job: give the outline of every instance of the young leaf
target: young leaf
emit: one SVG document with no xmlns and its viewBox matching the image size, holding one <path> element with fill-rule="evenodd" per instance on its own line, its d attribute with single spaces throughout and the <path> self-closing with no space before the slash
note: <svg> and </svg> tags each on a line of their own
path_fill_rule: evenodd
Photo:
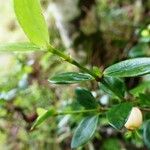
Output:
<svg viewBox="0 0 150 150">
<path fill-rule="evenodd" d="M 94 134 L 97 127 L 98 121 L 98 117 L 99 119 L 98 115 L 96 116 L 89 116 L 83 119 L 80 123 L 75 131 L 74 135 L 73 136 L 72 143 L 71 141 L 71 146 L 72 148 L 76 148 L 83 145 L 84 144 L 85 144 L 91 139 Z"/>
<path fill-rule="evenodd" d="M 10 43 L 8 44 L 0 44 L 0 52 L 20 52 L 33 51 L 37 51 L 41 49 L 35 45 L 31 43 Z"/>
<path fill-rule="evenodd" d="M 112 126 L 117 129 L 119 129 L 119 130 L 123 127 L 127 120 L 132 108 L 132 104 L 128 103 L 121 103 L 123 104 L 119 104 L 111 108 L 107 113 L 107 117 L 110 124 Z"/>
<path fill-rule="evenodd" d="M 144 128 L 143 135 L 144 141 L 147 147 L 150 148 L 150 120 L 149 120 L 145 123 Z"/>
<path fill-rule="evenodd" d="M 37 108 L 37 110 L 36 111 L 38 116 L 42 116 L 43 114 L 47 112 L 47 110 L 43 108 Z"/>
<path fill-rule="evenodd" d="M 143 75 L 148 74 L 150 73 L 150 58 L 134 58 L 136 59 L 131 59 L 120 62 L 109 67 L 105 69 L 104 74 L 104 76 L 108 76 L 121 77 L 131 77 Z"/>
<path fill-rule="evenodd" d="M 93 68 L 93 72 L 98 76 L 101 76 L 102 74 L 102 70 L 98 67 L 94 66 Z"/>
<path fill-rule="evenodd" d="M 104 77 L 99 84 L 100 88 L 104 90 L 105 92 L 113 96 L 117 96 L 118 98 L 123 99 L 125 92 L 125 88 L 126 90 L 124 82 L 120 79 L 115 77 Z"/>
<path fill-rule="evenodd" d="M 58 74 L 53 77 L 50 79 L 49 80 L 50 83 L 59 84 L 70 84 L 77 83 L 85 81 L 94 80 L 94 79 L 91 75 L 83 73 L 69 72 L 64 73 Z"/>
<path fill-rule="evenodd" d="M 77 88 L 75 91 L 77 100 L 79 103 L 80 104 L 87 109 L 90 109 L 97 108 L 98 104 L 96 101 L 96 100 L 89 90 L 82 88 Z"/>
<path fill-rule="evenodd" d="M 31 130 L 37 127 L 38 126 L 50 117 L 55 114 L 55 110 L 53 109 L 51 109 L 46 111 L 44 110 L 41 114 L 36 120 L 31 129 Z"/>
<path fill-rule="evenodd" d="M 44 47 L 45 48 L 49 42 L 49 37 L 48 30 L 46 24 L 46 23 L 42 14 L 41 8 L 39 0 L 13 0 L 14 2 L 14 7 L 16 16 L 21 26 L 25 33 L 32 43 L 33 43 L 40 47 Z"/>
</svg>

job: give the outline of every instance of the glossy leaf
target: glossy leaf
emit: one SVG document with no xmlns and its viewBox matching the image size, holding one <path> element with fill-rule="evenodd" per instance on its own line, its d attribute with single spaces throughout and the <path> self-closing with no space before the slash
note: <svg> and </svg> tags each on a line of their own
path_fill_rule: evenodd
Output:
<svg viewBox="0 0 150 150">
<path fill-rule="evenodd" d="M 55 114 L 55 110 L 53 109 L 49 109 L 51 110 L 46 110 L 48 111 L 43 110 L 40 116 L 39 115 L 32 127 L 31 130 L 35 128 L 45 121 L 50 117 L 54 115 Z M 38 113 L 39 113 L 39 112 L 38 111 Z"/>
<path fill-rule="evenodd" d="M 115 77 L 104 77 L 99 84 L 100 88 L 101 89 L 102 89 L 107 93 L 112 96 L 117 96 L 118 98 L 123 99 L 125 93 L 126 87 L 125 89 L 125 85 L 123 81 L 123 80 L 120 79 Z"/>
<path fill-rule="evenodd" d="M 72 143 L 71 141 L 71 146 L 72 148 L 76 148 L 83 145 L 84 144 L 86 144 L 93 136 L 97 127 L 98 122 L 98 118 L 100 117 L 96 116 L 90 116 L 85 118 L 84 118 L 80 123 L 76 130 L 75 131 L 74 135 L 73 136 Z"/>
<path fill-rule="evenodd" d="M 64 73 L 58 74 L 53 77 L 49 80 L 50 83 L 59 84 L 70 84 L 77 83 L 85 81 L 94 80 L 94 79 L 91 75 L 82 73 L 71 72 L 68 72 Z"/>
<path fill-rule="evenodd" d="M 139 76 L 143 75 L 148 74 L 150 73 L 150 58 L 134 58 L 136 59 L 131 59 L 120 62 L 109 67 L 105 69 L 104 74 L 104 76 L 122 77 L 130 77 Z"/>
<path fill-rule="evenodd" d="M 75 91 L 77 100 L 79 103 L 80 104 L 87 109 L 92 109 L 97 107 L 98 106 L 98 102 L 97 104 L 96 100 L 89 90 L 82 88 L 77 88 Z"/>
<path fill-rule="evenodd" d="M 150 147 L 150 120 L 149 120 L 145 123 L 144 128 L 143 134 L 144 142 L 149 149 Z"/>
<path fill-rule="evenodd" d="M 123 104 L 119 104 L 117 105 L 112 107 L 107 113 L 107 117 L 110 124 L 112 126 L 115 128 L 120 130 L 124 125 L 126 122 L 130 113 L 132 108 L 132 104 L 128 103 L 121 103 Z"/>
<path fill-rule="evenodd" d="M 0 44 L 0 52 L 20 52 L 33 51 L 37 51 L 41 49 L 35 45 L 31 43 L 10 43 L 8 44 Z"/>
<path fill-rule="evenodd" d="M 45 48 L 49 42 L 49 37 L 48 30 L 46 24 L 46 23 L 42 14 L 41 6 L 40 5 L 40 1 L 38 0 L 13 0 L 14 2 L 14 7 L 16 16 L 21 26 L 25 33 L 32 43 L 33 43 L 39 46 L 39 47 L 43 47 Z"/>
</svg>

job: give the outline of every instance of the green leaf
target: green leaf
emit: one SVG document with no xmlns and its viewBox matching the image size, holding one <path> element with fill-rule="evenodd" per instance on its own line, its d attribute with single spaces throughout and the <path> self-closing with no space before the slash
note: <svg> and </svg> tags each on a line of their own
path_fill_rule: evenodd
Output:
<svg viewBox="0 0 150 150">
<path fill-rule="evenodd" d="M 94 66 L 93 68 L 93 72 L 98 76 L 101 76 L 102 74 L 102 70 L 98 67 Z"/>
<path fill-rule="evenodd" d="M 47 110 L 42 108 L 37 108 L 36 113 L 37 111 L 38 116 L 42 116 L 43 114 L 47 112 Z"/>
<path fill-rule="evenodd" d="M 20 52 L 33 51 L 37 51 L 41 49 L 35 45 L 31 43 L 10 43 L 8 44 L 0 44 L 0 52 Z"/>
<path fill-rule="evenodd" d="M 38 0 L 13 0 L 14 2 L 14 7 L 16 16 L 22 28 L 27 36 L 31 42 L 37 45 L 37 46 L 46 48 L 46 47 L 49 42 L 49 38 L 48 29 L 46 23 L 42 14 L 41 6 L 40 5 L 40 1 Z"/>
<path fill-rule="evenodd" d="M 132 108 L 132 104 L 130 103 L 121 103 L 123 104 L 119 104 L 117 105 L 112 107 L 107 113 L 107 117 L 110 124 L 112 126 L 115 128 L 120 130 L 124 125 L 125 124 L 127 120 L 129 115 Z"/>
<path fill-rule="evenodd" d="M 32 130 L 38 126 L 50 117 L 54 115 L 55 114 L 55 110 L 53 109 L 52 109 L 45 111 L 43 110 L 40 116 L 39 115 L 35 122 L 31 128 L 31 130 Z M 39 113 L 39 112 L 38 111 L 38 113 Z"/>
<path fill-rule="evenodd" d="M 145 91 L 150 89 L 150 81 L 145 82 L 139 84 L 139 85 L 134 88 L 130 90 L 131 91 L 129 92 L 135 96 L 137 96 L 141 93 L 145 93 Z"/>
<path fill-rule="evenodd" d="M 85 81 L 94 80 L 94 79 L 91 75 L 82 73 L 71 72 L 68 72 L 64 73 L 58 74 L 53 77 L 49 80 L 50 83 L 59 84 L 70 84 L 77 83 Z"/>
<path fill-rule="evenodd" d="M 112 96 L 116 96 L 121 99 L 125 98 L 124 97 L 125 92 L 126 88 L 124 83 L 123 80 L 120 79 L 115 77 L 104 77 L 99 84 L 100 88 L 102 89 L 107 93 Z"/>
<path fill-rule="evenodd" d="M 80 104 L 87 109 L 91 109 L 99 107 L 98 106 L 98 102 L 97 104 L 96 100 L 89 90 L 82 88 L 77 88 L 75 91 L 77 100 L 79 103 Z"/>
<path fill-rule="evenodd" d="M 104 141 L 102 146 L 102 150 L 122 150 L 121 145 L 119 139 L 112 137 L 113 138 L 109 138 L 105 140 Z"/>
<path fill-rule="evenodd" d="M 130 49 L 132 50 L 130 50 L 128 55 L 130 56 L 128 57 L 133 57 L 131 58 L 136 57 L 149 56 L 150 56 L 150 51 L 149 47 L 147 43 L 140 43 L 135 46 Z"/>
<path fill-rule="evenodd" d="M 83 119 L 80 123 L 75 131 L 74 135 L 73 136 L 72 143 L 71 141 L 71 146 L 72 148 L 76 148 L 83 145 L 84 144 L 86 144 L 93 136 L 96 130 L 98 122 L 98 117 L 99 119 L 98 115 L 96 116 L 89 116 Z"/>
<path fill-rule="evenodd" d="M 139 94 L 140 103 L 140 107 L 141 106 L 145 107 L 150 106 L 150 94 Z"/>
<path fill-rule="evenodd" d="M 149 149 L 150 147 L 150 120 L 149 120 L 145 123 L 143 133 L 144 142 Z"/>
<path fill-rule="evenodd" d="M 130 77 L 139 76 L 143 75 L 148 74 L 150 73 L 150 58 L 134 58 L 136 59 L 131 59 L 120 62 L 109 67 L 105 69 L 104 74 L 104 76 L 108 76 L 121 77 Z"/>
</svg>

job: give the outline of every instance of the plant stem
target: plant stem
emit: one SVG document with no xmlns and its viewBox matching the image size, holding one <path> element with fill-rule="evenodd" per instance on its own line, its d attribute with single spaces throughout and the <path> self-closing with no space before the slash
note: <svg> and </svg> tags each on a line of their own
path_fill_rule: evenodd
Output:
<svg viewBox="0 0 150 150">
<path fill-rule="evenodd" d="M 77 114 L 86 113 L 97 112 L 101 112 L 109 110 L 107 109 L 109 108 L 104 108 L 100 107 L 102 108 L 90 109 L 83 110 L 75 111 L 66 111 L 62 112 L 58 112 L 54 115 L 60 115 L 73 114 Z"/>
<path fill-rule="evenodd" d="M 73 114 L 77 114 L 86 113 L 95 112 L 99 112 L 99 110 L 97 109 L 86 109 L 86 110 L 72 111 L 66 111 L 62 112 L 58 112 L 54 115 L 60 115 Z"/>
<path fill-rule="evenodd" d="M 150 112 L 150 108 L 140 108 L 141 110 L 146 112 Z"/>
<path fill-rule="evenodd" d="M 82 70 L 83 71 L 89 74 L 93 77 L 94 77 L 96 81 L 100 81 L 101 80 L 101 76 L 99 76 L 91 70 L 88 69 L 84 67 L 75 60 L 72 58 L 70 58 L 72 57 L 64 53 L 59 50 L 56 49 L 50 45 L 48 47 L 48 51 L 49 51 L 54 54 L 62 58 L 66 61 L 76 66 Z"/>
</svg>

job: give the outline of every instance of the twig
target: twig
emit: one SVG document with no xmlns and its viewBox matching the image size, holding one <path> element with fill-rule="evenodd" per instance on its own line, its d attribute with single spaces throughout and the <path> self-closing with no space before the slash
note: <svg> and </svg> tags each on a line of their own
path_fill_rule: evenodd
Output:
<svg viewBox="0 0 150 150">
<path fill-rule="evenodd" d="M 150 112 L 150 108 L 140 108 L 141 110 L 146 112 Z"/>
</svg>

